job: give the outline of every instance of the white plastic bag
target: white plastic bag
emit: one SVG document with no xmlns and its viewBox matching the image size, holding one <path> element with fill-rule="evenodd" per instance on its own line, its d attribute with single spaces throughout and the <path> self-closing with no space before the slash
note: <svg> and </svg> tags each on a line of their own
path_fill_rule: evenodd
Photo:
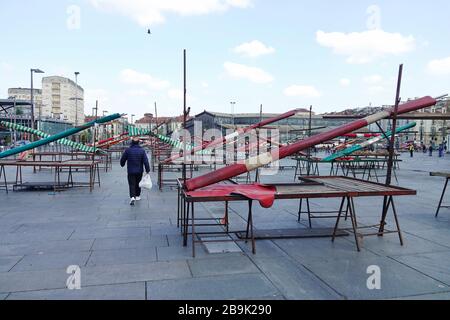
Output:
<svg viewBox="0 0 450 320">
<path fill-rule="evenodd" d="M 151 190 L 153 186 L 151 178 L 149 174 L 146 174 L 142 179 L 140 183 L 139 182 L 139 187 L 149 190 Z"/>
</svg>

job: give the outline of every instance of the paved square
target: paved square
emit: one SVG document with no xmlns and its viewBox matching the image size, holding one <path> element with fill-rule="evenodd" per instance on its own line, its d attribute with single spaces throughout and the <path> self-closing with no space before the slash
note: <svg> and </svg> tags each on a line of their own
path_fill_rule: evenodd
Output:
<svg viewBox="0 0 450 320">
<path fill-rule="evenodd" d="M 250 243 L 236 242 L 240 249 L 230 252 L 211 253 L 201 245 L 197 245 L 197 258 L 192 258 L 191 242 L 183 248 L 180 232 L 176 225 L 177 206 L 176 191 L 168 189 L 145 192 L 142 200 L 134 207 L 128 206 L 126 172 L 115 163 L 112 172 L 101 172 L 102 186 L 91 193 L 84 189 L 72 189 L 60 193 L 44 192 L 0 192 L 0 299 L 410 299 L 450 299 L 450 210 L 444 208 L 437 219 L 434 214 L 444 182 L 443 178 L 429 176 L 429 171 L 450 171 L 450 157 L 440 159 L 417 153 L 413 159 L 404 154 L 398 176 L 400 186 L 418 190 L 417 196 L 396 198 L 396 204 L 406 245 L 400 246 L 397 235 L 387 235 L 383 237 L 364 238 L 362 252 L 356 251 L 353 237 L 340 237 L 333 244 L 329 238 L 260 240 L 256 244 L 257 254 L 252 255 Z M 277 201 L 270 210 L 255 206 L 254 215 L 255 229 L 290 229 L 307 227 L 306 217 L 297 223 L 298 201 Z M 378 223 L 382 198 L 356 200 L 359 223 L 364 224 Z M 241 230 L 245 225 L 246 203 L 230 203 L 230 226 Z M 69 265 L 79 265 L 81 272 L 81 290 L 68 290 L 66 283 L 69 276 L 66 272 Z M 381 273 L 381 290 L 368 290 L 367 283 L 369 266 L 379 266 Z M 222 217 L 223 205 L 210 203 L 199 206 L 198 214 L 207 217 Z M 284 170 L 273 176 L 262 176 L 262 182 L 293 182 L 294 170 Z M 337 209 L 339 201 L 319 199 L 310 202 L 313 209 Z M 48 179 L 52 173 L 44 171 L 34 174 L 29 170 L 24 170 L 24 180 Z M 313 227 L 334 227 L 335 219 L 313 220 Z M 321 165 L 321 173 L 325 175 L 329 170 L 328 165 Z M 7 170 L 9 180 L 13 179 L 14 171 Z"/>
</svg>

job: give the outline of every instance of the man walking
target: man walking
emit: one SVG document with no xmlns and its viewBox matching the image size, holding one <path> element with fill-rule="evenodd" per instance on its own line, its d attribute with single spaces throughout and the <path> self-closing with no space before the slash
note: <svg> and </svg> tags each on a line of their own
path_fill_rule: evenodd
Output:
<svg viewBox="0 0 450 320">
<path fill-rule="evenodd" d="M 147 174 L 150 172 L 150 168 L 147 156 L 145 150 L 139 146 L 139 138 L 133 138 L 131 142 L 131 146 L 125 150 L 121 158 L 120 163 L 121 167 L 124 167 L 127 162 L 128 179 L 130 198 L 130 205 L 134 206 L 136 201 L 140 201 L 141 189 L 138 184 L 142 181 L 143 171 L 144 173 L 143 166 Z"/>
</svg>

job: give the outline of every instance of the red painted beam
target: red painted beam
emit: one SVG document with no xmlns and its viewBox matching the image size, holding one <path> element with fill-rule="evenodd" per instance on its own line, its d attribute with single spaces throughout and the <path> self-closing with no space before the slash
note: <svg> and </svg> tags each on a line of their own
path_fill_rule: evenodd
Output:
<svg viewBox="0 0 450 320">
<path fill-rule="evenodd" d="M 341 126 L 329 131 L 318 134 L 297 142 L 293 144 L 275 149 L 270 153 L 262 154 L 256 157 L 249 159 L 244 163 L 233 164 L 201 176 L 187 180 L 184 187 L 189 191 L 195 190 L 239 175 L 255 169 L 277 160 L 282 159 L 303 150 L 333 139 L 347 133 L 355 131 L 379 120 L 392 116 L 395 110 L 392 108 L 352 122 Z M 410 101 L 398 107 L 398 114 L 402 114 L 435 105 L 437 100 L 428 96 L 416 100 Z"/>
</svg>

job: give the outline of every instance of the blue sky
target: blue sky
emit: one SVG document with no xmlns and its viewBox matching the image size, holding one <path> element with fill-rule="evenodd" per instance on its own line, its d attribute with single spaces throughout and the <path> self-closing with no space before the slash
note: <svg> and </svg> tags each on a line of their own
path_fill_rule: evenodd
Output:
<svg viewBox="0 0 450 320">
<path fill-rule="evenodd" d="M 372 1 L 216 0 L 139 0 L 4 1 L 0 2 L 1 39 L 0 62 L 0 97 L 6 97 L 8 87 L 29 87 L 29 68 L 41 68 L 48 75 L 60 75 L 73 78 L 73 71 L 80 71 L 79 82 L 86 91 L 85 112 L 89 114 L 97 98 L 102 110 L 140 115 L 154 110 L 153 104 L 157 100 L 159 115 L 180 115 L 182 108 L 182 49 L 188 49 L 188 103 L 194 114 L 205 110 L 231 112 L 230 101 L 236 101 L 235 112 L 258 112 L 261 103 L 265 112 L 280 112 L 311 105 L 316 112 L 341 110 L 345 108 L 393 103 L 398 64 L 405 63 L 402 98 L 428 95 L 437 96 L 450 91 L 450 21 L 448 17 L 450 4 L 447 0 L 420 1 Z M 153 35 L 145 33 L 149 26 Z"/>
</svg>

